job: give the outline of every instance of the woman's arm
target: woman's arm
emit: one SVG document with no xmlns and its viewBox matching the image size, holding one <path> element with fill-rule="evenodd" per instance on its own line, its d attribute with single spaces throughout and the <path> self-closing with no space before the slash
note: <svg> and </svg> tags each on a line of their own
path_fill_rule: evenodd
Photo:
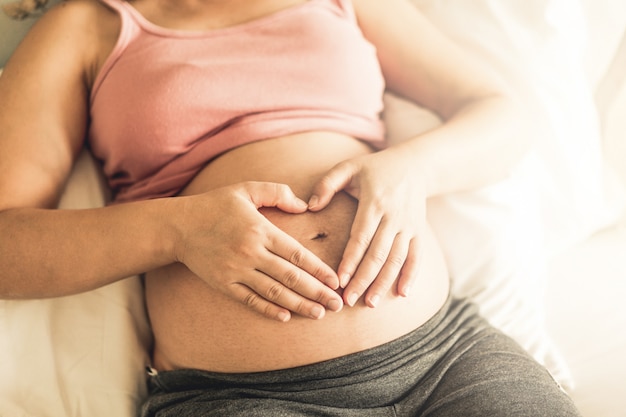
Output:
<svg viewBox="0 0 626 417">
<path fill-rule="evenodd" d="M 96 249 L 93 243 L 74 250 L 64 261 L 62 247 L 69 249 L 71 235 L 79 233 L 75 225 L 66 216 L 32 208 L 54 207 L 85 137 L 87 116 L 89 62 L 94 60 L 95 55 L 86 51 L 97 51 L 99 45 L 94 27 L 87 24 L 92 18 L 89 9 L 75 3 L 65 3 L 45 14 L 27 35 L 10 59 L 0 79 L 0 275 L 0 286 L 3 298 L 32 295 L 49 296 L 74 292 L 59 282 L 53 286 L 57 268 L 50 258 L 54 258 L 66 268 L 81 258 L 82 252 Z M 43 280 L 49 280 L 46 295 L 42 287 L 30 289 L 28 281 Z"/>
<path fill-rule="evenodd" d="M 109 52 L 102 50 L 100 41 L 116 34 L 116 21 L 103 20 L 102 5 L 96 2 L 72 1 L 55 7 L 40 19 L 11 58 L 0 80 L 0 298 L 37 298 L 70 294 L 91 289 L 177 261 L 183 262 L 210 285 L 269 317 L 286 320 L 292 312 L 315 318 L 322 317 L 325 308 L 341 309 L 341 298 L 329 287 L 338 287 L 337 277 L 331 269 L 314 255 L 270 223 L 256 210 L 262 206 L 274 206 L 290 212 L 304 212 L 307 205 L 295 197 L 288 188 L 274 184 L 246 183 L 198 196 L 148 201 L 90 210 L 53 210 L 77 155 L 83 145 L 88 115 L 89 89 L 99 65 Z"/>
<path fill-rule="evenodd" d="M 118 280 L 169 263 L 175 261 L 167 237 L 172 235 L 173 231 L 164 229 L 162 202 L 155 201 L 88 210 L 61 210 L 30 208 L 13 208 L 0 211 L 0 298 L 11 299 L 35 299 L 69 295 L 91 290 Z"/>
<path fill-rule="evenodd" d="M 440 34 L 408 0 L 353 0 L 359 23 L 364 34 L 376 47 L 388 88 L 437 113 L 444 122 L 441 126 L 376 154 L 339 164 L 322 179 L 315 190 L 316 202 L 311 208 L 317 211 L 325 206 L 337 190 L 344 189 L 359 199 L 359 209 L 353 225 L 351 237 L 338 270 L 342 286 L 348 285 L 343 295 L 349 305 L 367 291 L 366 301 L 371 306 L 375 306 L 377 297 L 389 290 L 397 279 L 399 294 L 406 294 L 419 269 L 419 231 L 425 224 L 425 199 L 431 196 L 474 188 L 504 178 L 531 143 L 523 132 L 522 112 L 502 81 L 493 73 Z"/>
<path fill-rule="evenodd" d="M 292 312 L 311 318 L 321 318 L 326 308 L 336 311 L 342 308 L 341 298 L 329 287 L 337 287 L 336 276 L 330 268 L 292 238 L 285 239 L 275 226 L 258 212 L 258 207 L 277 207 L 287 212 L 298 213 L 306 211 L 307 204 L 295 196 L 287 186 L 269 183 L 241 183 L 196 196 L 152 200 L 86 210 L 58 210 L 31 208 L 17 208 L 2 210 L 0 216 L 0 298 L 43 298 L 84 292 L 111 283 L 128 276 L 141 273 L 175 262 L 182 262 L 214 289 L 222 292 L 264 315 L 283 321 L 288 320 Z"/>
<path fill-rule="evenodd" d="M 524 112 L 502 78 L 490 67 L 484 64 L 449 40 L 440 32 L 408 0 L 391 0 L 383 4 L 374 0 L 354 0 L 360 25 L 366 37 L 376 46 L 387 86 L 391 90 L 438 114 L 443 123 L 440 127 L 401 144 L 403 151 L 410 151 L 416 174 L 427 176 L 428 196 L 474 188 L 499 180 L 506 176 L 533 142 L 524 132 Z"/>
</svg>

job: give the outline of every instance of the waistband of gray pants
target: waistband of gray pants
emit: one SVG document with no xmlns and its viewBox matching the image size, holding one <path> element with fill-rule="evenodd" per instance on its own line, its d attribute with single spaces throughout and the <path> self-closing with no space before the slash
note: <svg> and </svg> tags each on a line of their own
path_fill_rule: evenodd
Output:
<svg viewBox="0 0 626 417">
<path fill-rule="evenodd" d="M 407 334 L 382 345 L 333 359 L 308 365 L 280 370 L 248 373 L 219 373 L 193 369 L 153 372 L 150 381 L 152 387 L 163 392 L 173 392 L 200 389 L 227 389 L 231 387 L 242 387 L 253 386 L 258 389 L 276 390 L 282 385 L 291 390 L 305 390 L 309 388 L 311 381 L 315 381 L 318 388 L 344 384 L 341 379 L 348 376 L 352 384 L 360 379 L 369 380 L 403 366 L 417 356 L 423 356 L 436 349 L 460 328 L 474 332 L 487 327 L 486 322 L 476 314 L 478 308 L 469 302 L 448 297 L 441 309 L 422 326 Z M 468 326 L 468 320 L 477 322 Z"/>
</svg>

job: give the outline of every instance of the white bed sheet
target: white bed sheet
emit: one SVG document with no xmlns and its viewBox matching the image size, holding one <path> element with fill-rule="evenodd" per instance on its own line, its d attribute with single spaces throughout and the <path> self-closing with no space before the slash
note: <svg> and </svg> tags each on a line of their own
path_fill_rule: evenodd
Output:
<svg viewBox="0 0 626 417">
<path fill-rule="evenodd" d="M 560 254 L 552 260 L 550 267 L 550 278 L 547 293 L 547 325 L 569 366 L 576 384 L 571 395 L 585 417 L 625 417 L 626 411 L 626 286 L 626 212 L 622 224 L 599 232 L 590 238 Z"/>
</svg>

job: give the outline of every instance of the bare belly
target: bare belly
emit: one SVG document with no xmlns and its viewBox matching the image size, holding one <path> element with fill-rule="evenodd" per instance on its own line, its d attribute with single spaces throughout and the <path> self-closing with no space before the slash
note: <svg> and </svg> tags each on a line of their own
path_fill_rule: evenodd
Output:
<svg viewBox="0 0 626 417">
<path fill-rule="evenodd" d="M 222 372 L 254 372 L 288 368 L 317 362 L 356 352 L 388 342 L 417 328 L 434 315 L 444 302 L 448 293 L 448 276 L 440 249 L 431 233 L 419 240 L 424 250 L 419 276 L 408 298 L 390 294 L 382 299 L 378 307 L 373 309 L 360 302 L 337 313 L 328 312 L 322 320 L 294 316 L 287 324 L 267 319 L 244 306 L 212 291 L 182 264 L 174 264 L 146 274 L 146 295 L 149 314 L 155 338 L 153 357 L 154 366 L 160 370 L 191 368 Z M 324 132 L 315 132 L 256 142 L 230 151 L 205 167 L 184 190 L 182 194 L 195 194 L 222 186 L 248 180 L 288 183 L 300 198 L 307 200 L 316 181 L 337 162 L 372 151 L 367 146 L 350 137 Z M 262 209 L 263 214 L 330 265 L 336 268 L 341 258 L 356 210 L 356 201 L 344 193 L 339 193 L 328 208 L 319 213 L 289 214 L 273 209 Z"/>
</svg>

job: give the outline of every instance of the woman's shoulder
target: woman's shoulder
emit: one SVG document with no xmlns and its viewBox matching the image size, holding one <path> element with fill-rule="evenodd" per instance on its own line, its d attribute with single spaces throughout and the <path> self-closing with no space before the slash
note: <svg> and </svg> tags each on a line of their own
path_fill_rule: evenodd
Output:
<svg viewBox="0 0 626 417">
<path fill-rule="evenodd" d="M 64 45 L 72 46 L 82 41 L 85 44 L 98 40 L 107 35 L 115 35 L 119 29 L 119 19 L 117 13 L 99 0 L 65 0 L 48 9 L 35 25 L 35 28 L 40 27 L 40 31 L 48 38 L 55 41 L 61 41 L 61 39 L 54 39 L 55 36 L 66 37 Z"/>
<path fill-rule="evenodd" d="M 115 18 L 115 12 L 100 0 L 67 0 L 57 3 L 45 12 L 40 21 L 44 22 L 61 22 L 72 27 L 80 25 L 84 26 L 97 23 L 98 19 L 108 19 Z"/>
<path fill-rule="evenodd" d="M 60 57 L 74 58 L 89 72 L 93 72 L 93 68 L 98 68 L 116 42 L 120 29 L 120 19 L 117 13 L 99 0 L 65 0 L 48 9 L 31 30 L 36 34 L 32 38 L 31 47 L 39 50 L 34 52 L 49 51 L 51 62 Z M 92 78 L 91 74 L 87 74 L 87 78 Z M 65 61 L 69 66 L 72 63 Z"/>
</svg>

